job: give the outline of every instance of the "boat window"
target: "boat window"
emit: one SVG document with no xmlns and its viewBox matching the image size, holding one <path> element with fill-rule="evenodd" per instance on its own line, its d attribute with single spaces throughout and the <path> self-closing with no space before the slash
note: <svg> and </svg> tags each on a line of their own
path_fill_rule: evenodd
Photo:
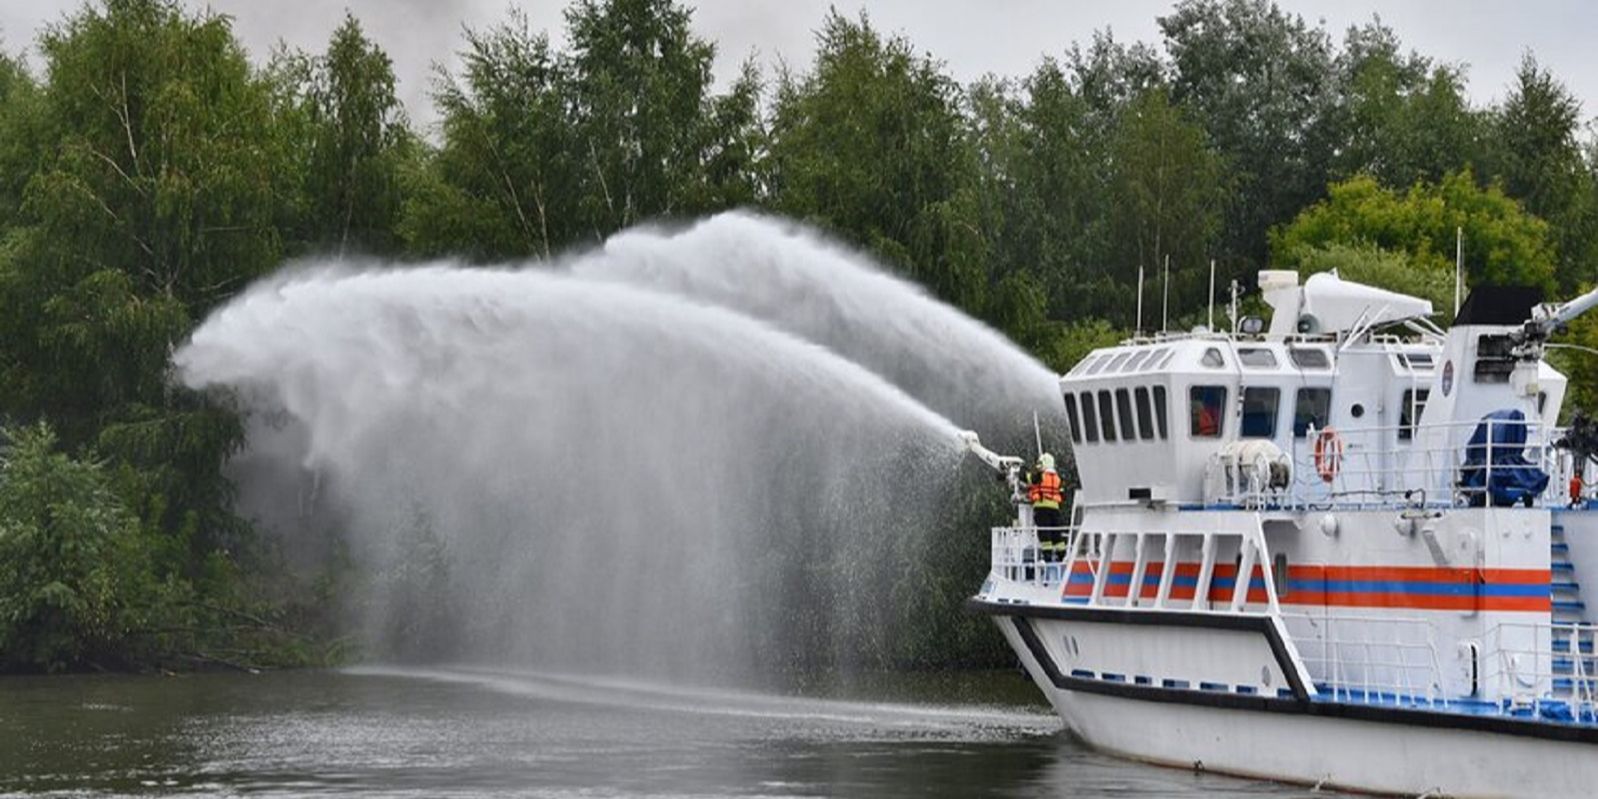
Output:
<svg viewBox="0 0 1598 799">
<path fill-rule="evenodd" d="M 1135 390 L 1137 420 L 1140 437 L 1145 440 L 1153 439 L 1155 435 L 1149 392 L 1148 388 L 1139 386 Z"/>
<path fill-rule="evenodd" d="M 1222 435 L 1224 424 L 1224 412 L 1227 390 L 1221 386 L 1191 386 L 1190 391 L 1190 435 L 1194 437 L 1217 438 Z"/>
<path fill-rule="evenodd" d="M 1087 374 L 1092 375 L 1101 372 L 1112 357 L 1108 354 L 1098 357 L 1087 371 Z"/>
<path fill-rule="evenodd" d="M 1431 371 L 1434 366 L 1433 355 L 1428 352 L 1400 352 L 1396 355 L 1401 365 L 1412 371 Z"/>
<path fill-rule="evenodd" d="M 1220 368 L 1224 367 L 1225 363 L 1224 357 L 1218 348 L 1211 347 L 1207 349 L 1201 359 L 1201 365 L 1212 368 Z"/>
<path fill-rule="evenodd" d="M 1168 439 L 1167 410 L 1167 394 L 1165 386 L 1155 386 L 1153 390 L 1154 405 L 1158 427 L 1159 437 L 1162 441 Z"/>
<path fill-rule="evenodd" d="M 1403 392 L 1400 409 L 1400 416 L 1398 434 L 1398 439 L 1402 441 L 1413 440 L 1415 429 L 1425 407 L 1429 394 L 1429 389 L 1410 389 Z"/>
<path fill-rule="evenodd" d="M 1081 428 L 1078 415 L 1076 398 L 1074 394 L 1067 392 L 1063 395 L 1064 404 L 1067 416 L 1068 426 L 1073 443 L 1081 443 Z"/>
<path fill-rule="evenodd" d="M 1108 390 L 1099 390 L 1098 395 L 1098 407 L 1103 438 L 1107 442 L 1113 442 L 1117 441 L 1116 429 L 1111 394 Z"/>
<path fill-rule="evenodd" d="M 1132 405 L 1129 391 L 1125 388 L 1116 390 L 1116 401 L 1119 414 L 1120 428 L 1125 440 L 1130 441 L 1134 440 L 1137 436 L 1132 416 Z"/>
<path fill-rule="evenodd" d="M 1289 353 L 1294 364 L 1301 369 L 1326 369 L 1330 367 L 1330 362 L 1326 352 L 1320 349 L 1308 348 L 1290 348 Z"/>
<path fill-rule="evenodd" d="M 1294 420 L 1294 435 L 1297 439 L 1306 437 L 1308 429 L 1312 426 L 1318 430 L 1325 429 L 1329 422 L 1329 414 L 1331 406 L 1331 388 L 1299 388 L 1296 394 Z"/>
<path fill-rule="evenodd" d="M 1273 387 L 1245 387 L 1243 391 L 1243 399 L 1241 436 L 1248 438 L 1269 438 L 1274 437 L 1276 422 L 1280 400 L 1280 389 Z"/>
<path fill-rule="evenodd" d="M 1546 392 L 1538 392 L 1538 413 L 1540 417 L 1546 413 L 1546 407 L 1548 396 Z"/>
<path fill-rule="evenodd" d="M 1080 396 L 1081 400 L 1081 410 L 1083 418 L 1083 434 L 1087 443 L 1097 443 L 1099 439 L 1099 430 L 1095 403 L 1091 392 L 1082 392 Z"/>
<path fill-rule="evenodd" d="M 1136 371 L 1140 364 L 1144 362 L 1149 356 L 1153 354 L 1151 350 L 1143 350 L 1134 354 L 1132 358 L 1124 365 L 1123 371 L 1128 372 Z"/>
<path fill-rule="evenodd" d="M 1123 363 L 1129 358 L 1132 353 L 1128 352 L 1122 352 L 1111 359 L 1105 368 L 1106 373 L 1112 373 L 1118 371 Z"/>
<path fill-rule="evenodd" d="M 1169 362 L 1175 352 L 1169 348 L 1163 348 L 1158 351 L 1157 361 L 1152 358 L 1149 365 L 1150 369 L 1157 369 L 1162 368 Z"/>
<path fill-rule="evenodd" d="M 1274 555 L 1272 573 L 1273 581 L 1278 600 L 1287 598 L 1289 588 L 1289 565 L 1286 553 L 1279 552 Z"/>
<path fill-rule="evenodd" d="M 1260 348 L 1240 348 L 1237 352 L 1240 363 L 1246 368 L 1274 368 L 1277 364 L 1276 356 L 1271 350 Z"/>
<path fill-rule="evenodd" d="M 1513 346 L 1508 335 L 1483 335 L 1478 338 L 1476 362 L 1474 368 L 1474 380 L 1478 383 L 1508 383 L 1515 363 L 1511 350 Z"/>
<path fill-rule="evenodd" d="M 1073 375 L 1080 374 L 1086 371 L 1096 360 L 1096 356 L 1089 355 L 1075 365 L 1068 374 Z"/>
</svg>

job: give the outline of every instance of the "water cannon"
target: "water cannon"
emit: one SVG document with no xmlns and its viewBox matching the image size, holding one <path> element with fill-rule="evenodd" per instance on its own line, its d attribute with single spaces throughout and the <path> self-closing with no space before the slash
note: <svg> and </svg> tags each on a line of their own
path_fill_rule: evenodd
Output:
<svg viewBox="0 0 1598 799">
<path fill-rule="evenodd" d="M 1540 360 L 1544 344 L 1548 338 L 1562 329 L 1571 321 L 1598 305 L 1598 288 L 1562 304 L 1545 303 L 1535 307 L 1530 318 L 1514 336 L 1517 354 L 1528 360 Z"/>
<path fill-rule="evenodd" d="M 976 431 L 967 430 L 959 432 L 959 439 L 966 449 L 987 465 L 996 471 L 1012 490 L 1012 498 L 1018 500 L 1025 496 L 1022 484 L 1020 472 L 1023 465 L 1022 459 L 1018 457 L 1001 455 L 983 446 Z"/>
</svg>

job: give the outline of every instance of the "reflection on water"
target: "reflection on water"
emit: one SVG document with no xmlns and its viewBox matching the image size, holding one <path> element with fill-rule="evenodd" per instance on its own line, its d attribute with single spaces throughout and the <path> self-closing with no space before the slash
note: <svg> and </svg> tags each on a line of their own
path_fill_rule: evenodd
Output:
<svg viewBox="0 0 1598 799">
<path fill-rule="evenodd" d="M 10 678 L 0 684 L 0 792 L 191 793 L 375 793 L 411 796 L 627 797 L 632 796 L 775 797 L 847 796 L 1048 797 L 1302 796 L 1303 790 L 1127 763 L 1090 752 L 1061 733 L 1059 723 L 1014 674 L 887 677 L 828 688 L 829 699 L 767 695 L 561 675 L 460 668 L 427 670 L 365 668 L 333 673 L 306 672 L 245 676 Z"/>
</svg>

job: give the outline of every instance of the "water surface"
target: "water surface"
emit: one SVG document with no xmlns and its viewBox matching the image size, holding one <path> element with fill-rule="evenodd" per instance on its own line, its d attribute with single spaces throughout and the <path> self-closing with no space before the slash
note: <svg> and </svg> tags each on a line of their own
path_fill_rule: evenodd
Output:
<svg viewBox="0 0 1598 799">
<path fill-rule="evenodd" d="M 1124 762 L 1089 751 L 1068 737 L 1031 688 L 1014 673 L 875 678 L 808 690 L 830 698 L 784 696 L 526 672 L 461 668 L 430 670 L 366 668 L 338 672 L 13 678 L 0 681 L 0 793 L 182 794 L 601 797 L 1067 797 L 1310 796 L 1306 790 Z"/>
</svg>

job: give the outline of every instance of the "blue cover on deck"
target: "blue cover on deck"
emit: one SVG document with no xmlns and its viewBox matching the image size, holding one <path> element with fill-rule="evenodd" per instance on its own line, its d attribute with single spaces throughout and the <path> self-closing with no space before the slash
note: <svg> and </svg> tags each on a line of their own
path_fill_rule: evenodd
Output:
<svg viewBox="0 0 1598 799">
<path fill-rule="evenodd" d="M 1545 489 L 1549 481 L 1547 474 L 1524 457 L 1528 426 L 1521 411 L 1517 409 L 1493 411 L 1483 417 L 1468 442 L 1464 464 L 1461 469 L 1460 486 L 1469 495 L 1471 506 L 1485 505 L 1485 497 L 1491 497 L 1493 506 L 1510 506 L 1523 501 L 1528 504 Z"/>
</svg>

